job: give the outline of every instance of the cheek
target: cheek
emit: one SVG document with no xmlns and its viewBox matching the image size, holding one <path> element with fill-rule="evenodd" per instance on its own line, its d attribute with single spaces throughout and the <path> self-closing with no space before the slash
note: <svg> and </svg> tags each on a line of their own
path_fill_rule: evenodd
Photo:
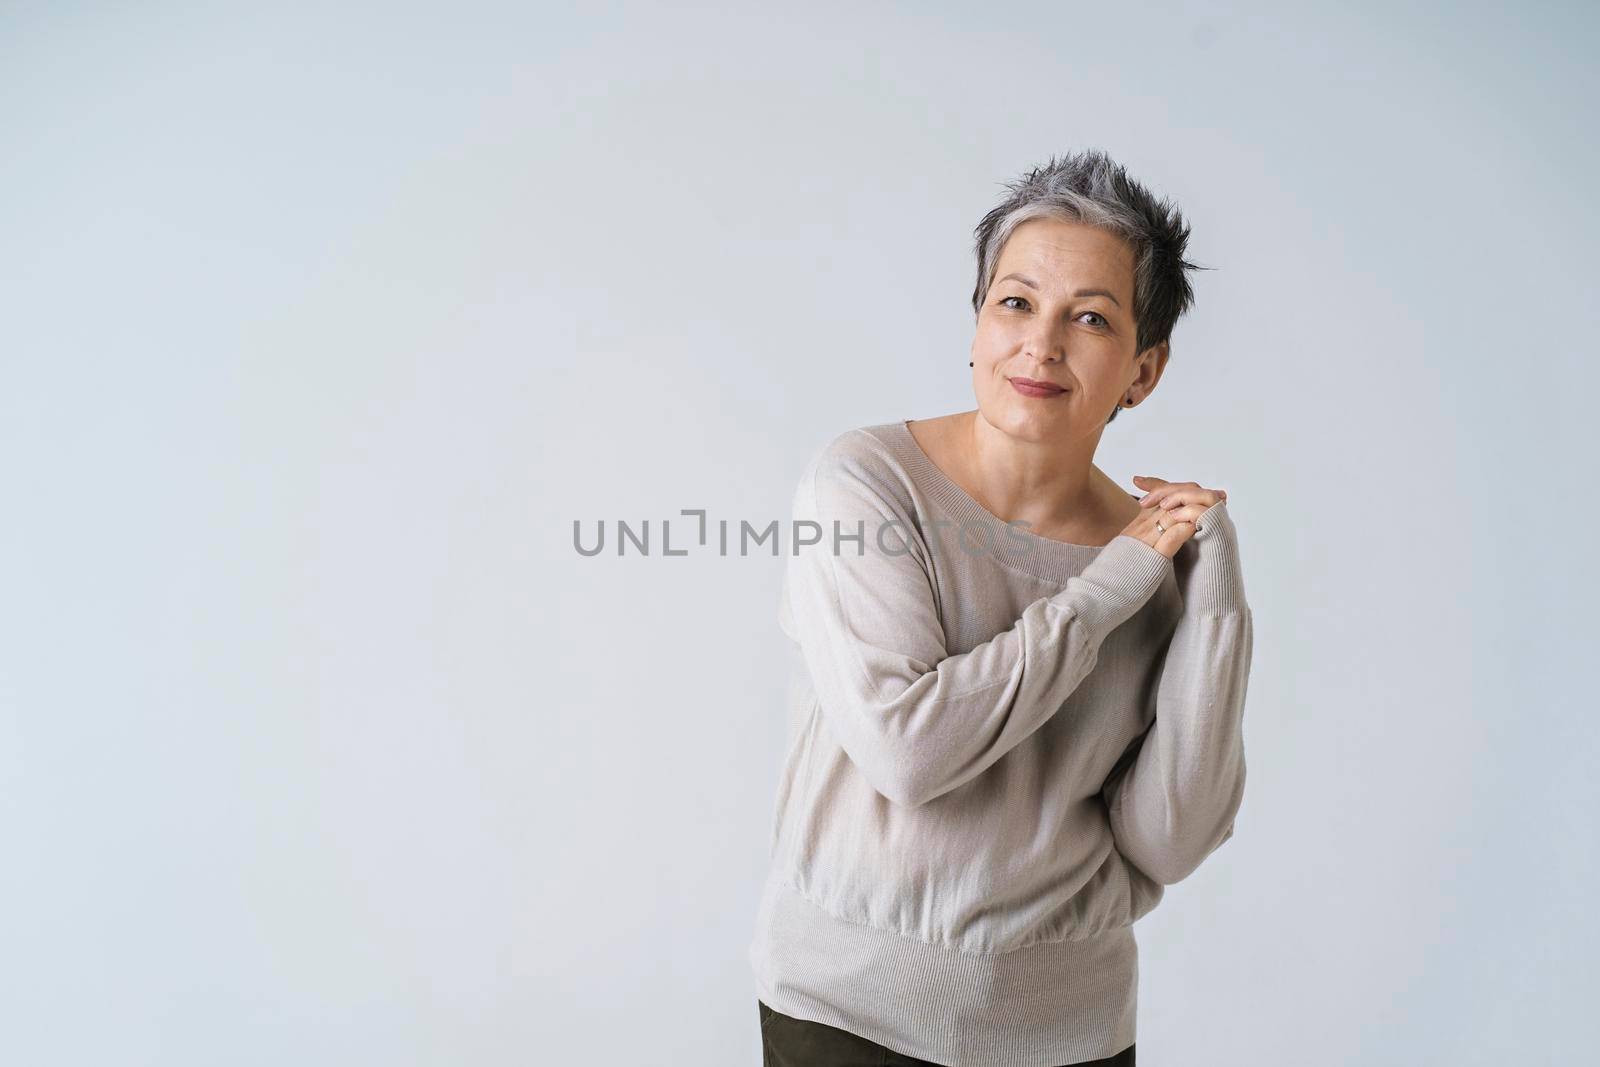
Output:
<svg viewBox="0 0 1600 1067">
<path fill-rule="evenodd" d="M 973 358 L 979 366 L 997 363 L 1003 359 L 1007 351 L 1007 347 L 1002 339 L 991 336 L 977 338 L 972 347 Z"/>
<path fill-rule="evenodd" d="M 994 353 L 1004 350 L 1007 344 L 1007 340 L 1004 329 L 989 320 L 979 324 L 974 332 L 971 347 L 975 353 Z"/>
</svg>

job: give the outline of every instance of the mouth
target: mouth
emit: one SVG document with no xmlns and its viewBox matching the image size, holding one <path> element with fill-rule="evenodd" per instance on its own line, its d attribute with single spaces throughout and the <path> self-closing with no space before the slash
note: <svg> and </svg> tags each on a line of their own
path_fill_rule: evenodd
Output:
<svg viewBox="0 0 1600 1067">
<path fill-rule="evenodd" d="M 1063 395 L 1068 391 L 1060 386 L 1047 382 L 1033 380 L 1022 377 L 1013 377 L 1008 379 L 1016 391 L 1025 396 L 1041 398 Z"/>
</svg>

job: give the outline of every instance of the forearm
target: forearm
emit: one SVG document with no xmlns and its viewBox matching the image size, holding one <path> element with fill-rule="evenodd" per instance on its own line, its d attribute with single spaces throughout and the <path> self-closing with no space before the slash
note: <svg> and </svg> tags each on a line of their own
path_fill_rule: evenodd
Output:
<svg viewBox="0 0 1600 1067">
<path fill-rule="evenodd" d="M 1104 638 L 1144 604 L 1170 573 L 1171 561 L 1139 539 L 1120 535 L 1059 592 L 1031 603 L 1013 626 L 962 654 L 946 654 L 942 625 L 927 603 L 926 577 L 910 570 L 908 559 L 875 561 L 832 554 L 826 538 L 790 562 L 791 616 L 827 720 L 854 764 L 881 794 L 901 805 L 916 806 L 949 792 L 982 773 L 1046 722 L 1094 668 Z M 831 521 L 844 514 L 846 529 L 859 517 L 835 476 L 826 499 L 801 491 L 796 515 L 817 521 L 831 535 Z"/>
<path fill-rule="evenodd" d="M 1204 541 L 1195 539 L 1196 558 L 1182 581 L 1184 610 L 1169 644 L 1156 697 L 1156 717 L 1133 760 L 1107 784 L 1107 808 L 1117 847 L 1130 862 L 1163 885 L 1183 880 L 1229 836 L 1242 801 L 1246 774 L 1243 719 L 1253 648 L 1253 616 L 1244 594 L 1235 532 L 1223 506 L 1218 505 L 1200 521 L 1211 526 Z"/>
</svg>

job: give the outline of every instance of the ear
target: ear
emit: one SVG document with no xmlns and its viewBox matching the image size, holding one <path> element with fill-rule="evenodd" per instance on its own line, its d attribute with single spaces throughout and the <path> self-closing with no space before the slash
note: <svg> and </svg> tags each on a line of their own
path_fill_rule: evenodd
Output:
<svg viewBox="0 0 1600 1067">
<path fill-rule="evenodd" d="M 1138 372 L 1136 380 L 1147 395 L 1160 380 L 1170 355 L 1170 341 L 1163 341 L 1145 350 L 1138 358 Z"/>
</svg>

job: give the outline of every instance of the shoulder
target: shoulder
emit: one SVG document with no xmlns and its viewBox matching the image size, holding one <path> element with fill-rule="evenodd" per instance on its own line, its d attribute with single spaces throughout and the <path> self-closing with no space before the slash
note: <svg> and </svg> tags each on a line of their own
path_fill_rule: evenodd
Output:
<svg viewBox="0 0 1600 1067">
<path fill-rule="evenodd" d="M 848 429 L 837 433 L 812 452 L 805 467 L 806 480 L 839 476 L 869 477 L 874 480 L 904 481 L 907 474 L 903 458 L 894 443 L 891 424 L 876 424 Z"/>
<path fill-rule="evenodd" d="M 800 490 L 822 494 L 841 490 L 852 495 L 869 495 L 898 510 L 912 508 L 911 478 L 893 435 L 894 424 L 874 424 L 845 430 L 836 434 L 811 453 L 800 481 Z"/>
</svg>

